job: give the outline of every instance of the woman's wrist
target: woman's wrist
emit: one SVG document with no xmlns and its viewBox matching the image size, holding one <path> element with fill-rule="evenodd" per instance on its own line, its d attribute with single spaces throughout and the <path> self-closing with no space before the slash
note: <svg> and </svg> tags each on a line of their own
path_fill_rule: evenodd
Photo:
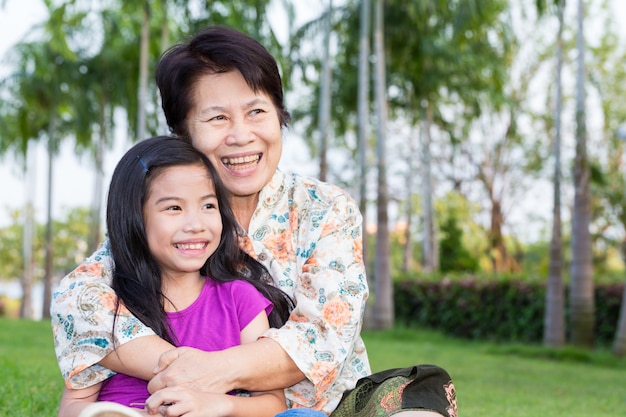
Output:
<svg viewBox="0 0 626 417">
<path fill-rule="evenodd" d="M 233 365 L 227 378 L 236 389 L 245 389 L 249 391 L 267 391 L 277 389 L 284 389 L 304 379 L 304 375 L 279 343 L 269 338 L 261 338 L 252 343 L 238 346 L 228 349 Z"/>
</svg>

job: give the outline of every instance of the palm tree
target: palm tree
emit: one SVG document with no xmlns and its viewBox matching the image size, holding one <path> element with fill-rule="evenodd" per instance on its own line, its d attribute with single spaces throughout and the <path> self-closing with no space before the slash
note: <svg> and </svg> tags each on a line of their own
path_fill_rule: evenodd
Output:
<svg viewBox="0 0 626 417">
<path fill-rule="evenodd" d="M 357 127 L 358 156 L 360 172 L 359 181 L 359 208 L 363 218 L 363 224 L 362 228 L 363 238 L 363 261 L 367 270 L 369 265 L 368 258 L 367 210 L 367 175 L 368 169 L 367 156 L 369 137 L 370 77 L 369 65 L 370 47 L 370 26 L 371 6 L 369 0 L 361 0 L 360 5 L 359 34 L 358 84 L 357 107 Z M 365 322 L 368 326 L 371 321 L 371 310 L 369 307 L 373 304 L 369 301 L 365 311 L 366 318 Z M 369 287 L 372 287 L 371 278 L 372 274 L 368 272 L 367 274 Z"/>
<path fill-rule="evenodd" d="M 53 248 L 52 241 L 53 235 L 52 204 L 53 169 L 54 159 L 59 147 L 59 137 L 63 137 L 67 131 L 68 122 L 71 118 L 69 90 L 64 83 L 76 69 L 73 65 L 76 57 L 68 46 L 63 24 L 66 23 L 65 6 L 55 7 L 49 4 L 48 9 L 49 17 L 43 28 L 43 39 L 32 42 L 23 42 L 15 46 L 17 70 L 11 77 L 17 87 L 14 92 L 14 99 L 19 103 L 17 116 L 22 143 L 31 139 L 47 138 L 48 159 L 46 225 L 44 249 L 45 253 L 43 309 L 43 316 L 48 317 L 52 293 L 53 261 Z M 27 202 L 24 245 L 25 273 L 24 285 L 25 304 L 28 304 L 29 288 L 33 280 L 31 263 L 32 259 L 32 220 L 29 213 L 32 213 L 31 202 Z M 26 118 L 33 118 L 23 112 L 38 114 L 37 121 L 24 123 Z M 33 32 L 39 32 L 36 27 Z"/>
<path fill-rule="evenodd" d="M 448 121 L 443 110 L 447 103 L 458 103 L 465 108 L 461 116 L 468 121 L 480 115 L 482 107 L 488 103 L 497 103 L 501 98 L 506 78 L 510 52 L 510 40 L 505 18 L 507 3 L 500 0 L 477 2 L 444 2 L 434 1 L 406 2 L 393 0 L 389 2 L 387 31 L 389 48 L 394 52 L 390 55 L 389 74 L 390 82 L 398 92 L 391 102 L 393 111 L 402 110 L 407 117 L 407 123 L 421 126 L 420 161 L 422 188 L 421 200 L 423 213 L 422 268 L 426 271 L 436 270 L 439 264 L 437 247 L 435 211 L 433 201 L 434 189 L 431 170 L 432 157 L 431 142 L 438 127 L 449 137 L 454 148 L 465 138 L 451 133 L 460 120 Z"/>
<path fill-rule="evenodd" d="M 571 340 L 574 345 L 584 347 L 592 347 L 594 338 L 594 314 L 595 310 L 593 276 L 592 253 L 590 228 L 591 208 L 590 183 L 590 170 L 586 144 L 587 138 L 585 115 L 585 51 L 583 26 L 584 16 L 584 0 L 578 0 L 577 20 L 578 26 L 576 42 L 578 54 L 577 59 L 576 92 L 576 152 L 573 170 L 575 192 L 572 219 L 572 260 L 570 270 L 571 280 L 569 293 L 571 317 Z"/>
<path fill-rule="evenodd" d="M 323 181 L 327 181 L 327 172 L 328 168 L 327 157 L 331 99 L 331 64 L 330 43 L 332 28 L 333 2 L 329 0 L 328 9 L 326 13 L 322 65 L 319 113 L 319 125 L 318 129 L 320 138 L 319 152 L 320 158 L 320 162 L 319 179 Z"/>
<path fill-rule="evenodd" d="M 562 102 L 562 83 L 561 78 L 563 63 L 563 36 L 565 0 L 555 0 L 557 9 L 558 24 L 556 58 L 555 83 L 554 130 L 553 152 L 554 156 L 553 191 L 553 219 L 548 272 L 548 279 L 546 291 L 546 306 L 544 320 L 544 326 L 543 343 L 548 346 L 559 347 L 565 343 L 565 291 L 563 281 L 563 261 L 561 207 L 561 124 Z"/>
<path fill-rule="evenodd" d="M 626 231 L 626 176 L 624 170 L 626 163 L 626 105 L 623 99 L 626 95 L 626 85 L 622 82 L 626 77 L 626 69 L 622 64 L 626 58 L 626 52 L 621 48 L 620 40 L 609 28 L 593 51 L 591 63 L 595 69 L 591 73 L 590 82 L 598 94 L 601 104 L 603 123 L 604 127 L 603 132 L 607 142 L 606 157 L 598 171 L 603 171 L 602 180 L 598 182 L 601 186 L 596 188 L 597 196 L 601 198 L 600 204 L 593 206 L 607 212 L 603 215 L 598 216 L 603 222 L 597 221 L 596 226 L 599 231 L 613 229 L 617 223 Z M 626 355 L 626 284 L 622 296 L 622 302 L 614 340 L 612 348 L 614 354 L 620 357 Z M 622 259 L 626 263 L 626 233 L 619 242 Z M 613 18 L 606 18 L 605 27 L 610 28 Z"/>
<path fill-rule="evenodd" d="M 433 120 L 433 111 L 431 102 L 425 102 L 423 112 L 425 116 L 423 122 L 423 133 L 421 136 L 421 172 L 422 182 L 423 230 L 422 253 L 422 270 L 427 273 L 433 272 L 437 270 L 439 265 L 435 231 L 435 213 L 433 205 L 433 193 L 431 155 L 431 139 Z"/>
<path fill-rule="evenodd" d="M 145 0 L 143 3 L 143 17 L 141 27 L 139 65 L 139 78 L 138 103 L 137 140 L 142 140 L 146 138 L 146 120 L 148 92 L 149 49 L 150 37 L 151 5 L 149 1 Z"/>
<path fill-rule="evenodd" d="M 388 204 L 386 170 L 387 107 L 385 57 L 384 30 L 384 0 L 375 0 L 375 14 L 374 45 L 376 58 L 375 71 L 375 94 L 376 108 L 377 166 L 378 170 L 377 193 L 377 222 L 375 264 L 374 278 L 375 282 L 373 325 L 375 329 L 388 329 L 394 325 L 393 288 L 391 278 L 389 229 L 388 222 Z"/>
<path fill-rule="evenodd" d="M 615 355 L 619 357 L 626 355 L 626 285 L 624 285 L 620 311 L 615 338 L 613 343 L 612 350 Z M 622 141 L 626 141 L 626 124 L 623 124 L 618 127 L 617 135 Z M 622 204 L 621 217 L 622 224 L 626 228 L 626 204 Z M 626 237 L 623 238 L 621 246 L 622 259 L 626 261 Z M 622 186 L 622 192 L 626 189 Z"/>
</svg>

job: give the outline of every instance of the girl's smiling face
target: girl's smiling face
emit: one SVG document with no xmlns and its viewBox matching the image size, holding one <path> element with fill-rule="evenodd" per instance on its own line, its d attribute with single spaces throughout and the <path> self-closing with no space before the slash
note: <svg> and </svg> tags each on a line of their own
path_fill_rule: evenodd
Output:
<svg viewBox="0 0 626 417">
<path fill-rule="evenodd" d="M 157 173 L 149 185 L 147 196 L 143 206 L 143 217 L 149 249 L 157 261 L 164 277 L 183 277 L 191 272 L 195 278 L 199 276 L 199 271 L 211 254 L 215 252 L 220 242 L 222 230 L 222 222 L 214 185 L 205 166 L 198 164 L 168 167 Z"/>
</svg>

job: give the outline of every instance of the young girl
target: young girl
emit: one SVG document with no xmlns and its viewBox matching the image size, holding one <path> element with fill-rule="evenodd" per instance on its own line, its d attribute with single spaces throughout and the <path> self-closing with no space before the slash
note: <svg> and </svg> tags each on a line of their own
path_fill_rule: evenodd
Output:
<svg viewBox="0 0 626 417">
<path fill-rule="evenodd" d="M 113 173 L 107 203 L 107 227 L 115 266 L 111 284 L 119 298 L 110 301 L 117 304 L 117 314 L 132 314 L 174 346 L 189 346 L 209 351 L 214 351 L 254 341 L 271 326 L 280 327 L 286 320 L 292 307 L 291 300 L 280 290 L 269 284 L 271 278 L 263 266 L 240 249 L 238 243 L 238 226 L 228 201 L 226 191 L 213 166 L 205 156 L 183 140 L 169 137 L 155 137 L 138 143 L 123 156 Z M 115 374 L 103 382 L 87 388 L 76 390 L 65 388 L 58 416 L 121 416 L 135 413 L 111 403 L 148 410 L 152 413 L 167 406 L 167 416 L 273 416 L 287 407 L 282 390 L 250 394 L 246 396 L 208 393 L 185 388 L 167 388 L 149 397 L 146 381 L 121 374 Z M 141 351 L 135 354 L 140 361 Z M 102 403 L 91 405 L 96 399 Z"/>
</svg>

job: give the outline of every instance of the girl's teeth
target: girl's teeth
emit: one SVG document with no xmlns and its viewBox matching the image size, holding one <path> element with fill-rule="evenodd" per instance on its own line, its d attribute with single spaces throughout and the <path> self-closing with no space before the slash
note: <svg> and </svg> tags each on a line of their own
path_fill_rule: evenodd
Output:
<svg viewBox="0 0 626 417">
<path fill-rule="evenodd" d="M 177 244 L 176 247 L 180 249 L 187 250 L 197 250 L 201 249 L 206 245 L 203 243 L 197 243 L 195 244 Z"/>
</svg>

